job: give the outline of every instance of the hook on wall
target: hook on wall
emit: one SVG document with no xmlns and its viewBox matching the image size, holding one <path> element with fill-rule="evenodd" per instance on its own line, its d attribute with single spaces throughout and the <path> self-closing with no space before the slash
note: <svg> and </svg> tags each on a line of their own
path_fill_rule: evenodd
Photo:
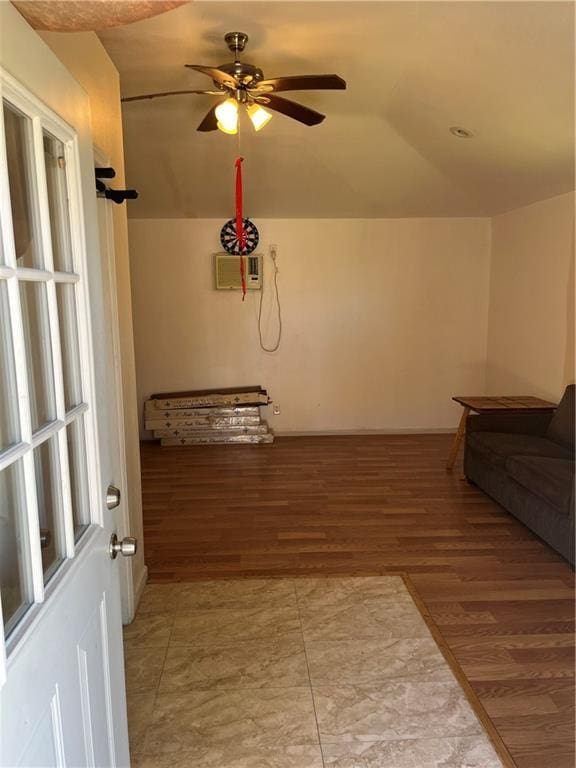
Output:
<svg viewBox="0 0 576 768">
<path fill-rule="evenodd" d="M 118 190 L 108 187 L 101 179 L 115 178 L 116 174 L 114 168 L 95 168 L 96 186 L 97 196 L 112 200 L 115 204 L 122 204 L 125 200 L 138 198 L 138 193 L 135 189 Z"/>
</svg>

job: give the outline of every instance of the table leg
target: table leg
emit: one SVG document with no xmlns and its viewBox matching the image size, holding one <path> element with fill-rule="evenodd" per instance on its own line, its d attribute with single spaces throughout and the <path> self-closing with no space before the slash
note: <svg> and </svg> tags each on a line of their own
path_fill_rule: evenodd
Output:
<svg viewBox="0 0 576 768">
<path fill-rule="evenodd" d="M 470 411 L 470 407 L 465 406 L 461 417 L 457 431 L 454 437 L 453 443 L 449 454 L 446 466 L 446 471 L 451 471 L 455 463 L 460 445 L 465 434 L 466 425 L 466 421 Z"/>
</svg>

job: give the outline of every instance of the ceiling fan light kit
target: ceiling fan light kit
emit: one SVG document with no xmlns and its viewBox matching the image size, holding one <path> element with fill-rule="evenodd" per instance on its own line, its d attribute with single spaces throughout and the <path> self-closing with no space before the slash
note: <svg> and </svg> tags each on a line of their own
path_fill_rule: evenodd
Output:
<svg viewBox="0 0 576 768">
<path fill-rule="evenodd" d="M 216 90 L 195 90 L 173 91 L 125 97 L 121 101 L 129 102 L 187 94 L 220 95 L 226 97 L 211 108 L 197 128 L 201 132 L 218 130 L 235 135 L 238 131 L 238 109 L 240 104 L 244 105 L 255 130 L 260 131 L 272 118 L 271 109 L 308 126 L 318 125 L 326 116 L 308 107 L 276 95 L 277 91 L 306 90 L 346 90 L 346 82 L 336 74 L 300 75 L 265 79 L 263 71 L 259 67 L 239 61 L 239 54 L 245 50 L 249 35 L 242 32 L 230 32 L 225 35 L 224 40 L 236 59 L 232 62 L 215 67 L 189 64 L 184 65 L 212 78 Z"/>
<path fill-rule="evenodd" d="M 215 109 L 215 113 L 217 120 L 217 128 L 223 132 L 232 135 L 237 134 L 238 128 L 238 103 L 234 98 L 229 98 L 218 105 Z"/>
<path fill-rule="evenodd" d="M 273 115 L 268 111 L 256 103 L 254 103 L 247 106 L 246 110 L 248 115 L 255 130 L 258 131 L 268 124 Z"/>
<path fill-rule="evenodd" d="M 233 98 L 228 98 L 214 109 L 217 120 L 217 128 L 221 131 L 227 134 L 234 135 L 238 133 L 239 113 L 239 101 Z M 260 130 L 272 119 L 272 114 L 256 103 L 246 104 L 246 111 L 256 132 Z"/>
</svg>

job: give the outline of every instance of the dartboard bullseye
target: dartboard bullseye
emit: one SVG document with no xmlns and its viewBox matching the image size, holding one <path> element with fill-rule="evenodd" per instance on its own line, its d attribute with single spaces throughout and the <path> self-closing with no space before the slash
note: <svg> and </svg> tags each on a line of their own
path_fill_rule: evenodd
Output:
<svg viewBox="0 0 576 768">
<path fill-rule="evenodd" d="M 221 230 L 220 237 L 221 245 L 226 252 L 232 255 L 246 255 L 252 253 L 257 247 L 259 240 L 259 235 L 256 225 L 248 219 L 246 217 L 243 221 L 243 226 L 245 234 L 245 247 L 241 250 L 238 238 L 236 232 L 236 219 L 231 219 L 225 223 Z"/>
</svg>

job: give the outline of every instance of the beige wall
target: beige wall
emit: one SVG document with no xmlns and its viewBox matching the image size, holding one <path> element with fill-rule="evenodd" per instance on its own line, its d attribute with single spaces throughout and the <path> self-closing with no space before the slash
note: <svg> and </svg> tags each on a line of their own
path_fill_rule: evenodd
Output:
<svg viewBox="0 0 576 768">
<path fill-rule="evenodd" d="M 108 157 L 117 174 L 112 185 L 124 188 L 124 160 L 119 82 L 118 73 L 95 33 L 41 33 L 42 37 L 87 92 L 91 103 L 91 118 L 94 143 Z M 139 446 L 131 298 L 126 205 L 111 205 L 113 213 L 115 254 L 123 386 L 124 418 L 128 488 L 123 491 L 129 507 L 131 534 L 143 542 Z M 145 574 L 143 546 L 131 563 L 135 590 L 139 590 Z"/>
<path fill-rule="evenodd" d="M 281 408 L 280 416 L 267 415 L 277 432 L 324 432 L 344 430 L 432 430 L 453 428 L 459 413 L 450 396 L 458 392 L 484 392 L 488 302 L 490 221 L 486 219 L 325 220 L 259 220 L 262 251 L 274 242 L 278 247 L 279 280 L 285 332 L 279 352 L 269 355 L 259 349 L 257 330 L 257 294 L 250 294 L 242 305 L 239 292 L 214 292 L 212 255 L 219 247 L 220 220 L 129 220 L 139 403 L 156 391 L 262 383 Z M 267 256 L 266 318 L 270 321 L 268 339 L 273 337 L 274 326 L 269 317 L 270 263 Z"/>
<path fill-rule="evenodd" d="M 574 381 L 574 192 L 508 212 L 493 219 L 488 349 L 487 384 L 489 393 L 534 394 L 556 400 L 560 397 L 566 384 Z"/>
</svg>

